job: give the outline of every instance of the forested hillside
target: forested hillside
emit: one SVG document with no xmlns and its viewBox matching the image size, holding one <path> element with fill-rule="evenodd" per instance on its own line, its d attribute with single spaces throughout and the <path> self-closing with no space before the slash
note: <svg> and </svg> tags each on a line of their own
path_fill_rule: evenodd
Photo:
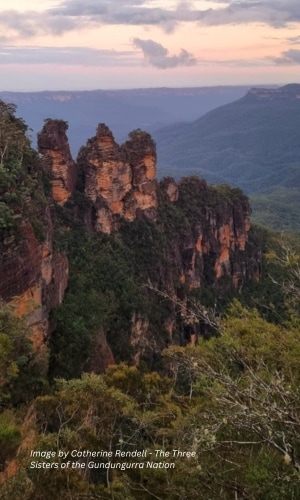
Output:
<svg viewBox="0 0 300 500">
<path fill-rule="evenodd" d="M 248 193 L 258 193 L 276 186 L 299 188 L 300 176 L 300 138 L 299 134 L 300 84 L 292 84 L 276 89 L 251 89 L 243 98 L 213 110 L 190 124 L 179 124 L 162 129 L 155 135 L 158 145 L 160 175 L 169 175 L 170 170 L 177 178 L 186 175 L 198 175 L 213 183 L 225 182 L 242 188 Z"/>
<path fill-rule="evenodd" d="M 120 147 L 106 125 L 100 124 L 74 161 L 71 155 L 64 121 L 47 119 L 38 138 L 39 154 L 33 150 L 26 136 L 26 124 L 15 115 L 15 108 L 2 103 L 0 125 L 1 181 L 0 354 L 0 497 L 7 500 L 100 499 L 254 499 L 296 498 L 300 495 L 299 394 L 299 360 L 300 251 L 293 240 L 250 224 L 250 202 L 241 190 L 227 185 L 211 186 L 197 177 L 156 181 L 156 152 L 154 140 L 144 131 L 134 130 Z"/>
<path fill-rule="evenodd" d="M 300 190 L 296 188 L 286 188 L 282 186 L 278 186 L 265 192 L 250 196 L 251 205 L 253 210 L 253 220 L 258 223 L 274 228 L 278 231 L 293 232 L 300 232 Z"/>
</svg>

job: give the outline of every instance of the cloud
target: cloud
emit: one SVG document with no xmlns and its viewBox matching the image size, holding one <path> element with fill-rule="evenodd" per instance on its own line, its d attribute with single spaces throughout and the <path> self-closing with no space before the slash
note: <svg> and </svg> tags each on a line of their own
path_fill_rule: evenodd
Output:
<svg viewBox="0 0 300 500">
<path fill-rule="evenodd" d="M 73 31 L 79 28 L 82 24 L 80 18 L 58 17 L 54 17 L 46 11 L 44 12 L 39 12 L 31 11 L 21 12 L 14 10 L 0 11 L 0 26 L 9 31 L 10 33 L 6 35 L 7 39 L 9 35 L 11 41 L 12 40 L 18 38 L 27 39 L 35 36 L 48 34 L 59 35 L 68 31 Z"/>
<path fill-rule="evenodd" d="M 94 24 L 117 25 L 130 25 L 141 26 L 150 25 L 160 26 L 166 31 L 172 31 L 178 23 L 184 20 L 178 9 L 167 9 L 155 6 L 151 6 L 151 1 L 146 4 L 145 0 L 103 0 L 100 2 L 96 0 L 85 0 L 85 3 L 80 0 L 64 0 L 59 6 L 53 9 L 49 10 L 49 14 L 55 17 L 69 17 L 73 18 L 83 17 Z"/>
<path fill-rule="evenodd" d="M 294 36 L 296 37 L 291 37 L 287 39 L 287 43 L 288 42 L 292 45 L 296 45 L 300 44 L 300 36 Z"/>
<path fill-rule="evenodd" d="M 300 4 L 298 0 L 230 0 L 226 1 L 219 2 L 222 6 L 220 7 L 207 9 L 202 11 L 199 17 L 199 21 L 206 25 L 248 24 L 251 23 L 264 23 L 270 26 L 277 28 L 289 25 L 300 21 Z"/>
<path fill-rule="evenodd" d="M 197 8 L 198 2 L 180 1 L 173 8 L 158 7 L 156 2 L 140 0 L 62 0 L 55 7 L 41 11 L 23 11 L 11 10 L 1 11 L 0 20 L 0 25 L 4 29 L 9 30 L 14 37 L 30 38 L 36 35 L 47 34 L 59 35 L 66 32 L 78 30 L 87 27 L 92 28 L 100 25 L 157 26 L 168 32 L 173 31 L 179 23 L 197 23 L 201 25 L 212 26 L 233 24 L 264 23 L 275 28 L 292 25 L 300 21 L 300 0 L 222 0 L 212 1 L 211 7 L 205 9 Z"/>
<path fill-rule="evenodd" d="M 49 65 L 75 66 L 94 67 L 140 67 L 140 60 L 137 56 L 136 50 L 117 51 L 113 50 L 94 49 L 81 47 L 53 47 L 27 46 L 23 47 L 10 45 L 12 46 L 0 46 L 0 65 Z M 133 45 L 142 50 L 145 59 L 151 65 L 160 69 L 174 68 L 181 66 L 191 66 L 196 64 L 205 66 L 210 65 L 237 67 L 250 67 L 274 64 L 274 60 L 270 58 L 251 60 L 223 59 L 219 60 L 213 59 L 196 59 L 183 48 L 178 55 L 169 55 L 168 49 L 153 40 L 142 40 L 137 38 L 133 40 Z M 282 64 L 293 64 L 290 60 L 277 59 L 275 63 Z"/>
<path fill-rule="evenodd" d="M 87 0 L 84 2 L 81 0 L 64 0 L 55 8 L 50 11 L 58 14 L 62 13 L 64 15 L 77 16 L 88 15 L 104 15 L 110 12 L 113 12 L 123 7 L 127 9 L 132 8 L 145 4 L 145 0 L 102 0 L 101 2 L 98 0 Z M 151 3 L 151 1 L 147 3 Z"/>
<path fill-rule="evenodd" d="M 0 48 L 0 64 L 35 64 L 39 65 L 44 64 L 88 66 L 103 66 L 107 67 L 118 66 L 139 65 L 135 51 L 121 51 L 94 49 L 78 47 L 36 47 L 34 46 L 20 47 L 9 46 Z"/>
<path fill-rule="evenodd" d="M 190 66 L 194 65 L 198 62 L 195 57 L 184 49 L 182 49 L 178 55 L 169 55 L 169 51 L 162 45 L 150 39 L 145 40 L 138 38 L 134 38 L 133 41 L 134 46 L 141 49 L 146 60 L 150 65 L 160 69 L 165 69 L 172 68 L 180 66 Z"/>
<path fill-rule="evenodd" d="M 241 23 L 262 22 L 277 27 L 300 21 L 300 4 L 298 0 L 212 0 L 212 7 L 207 9 L 198 9 L 194 6 L 199 2 L 177 2 L 177 6 L 172 9 L 160 8 L 151 5 L 151 1 L 146 2 L 142 0 L 104 0 L 100 2 L 96 0 L 63 0 L 59 6 L 51 11 L 54 15 L 81 16 L 96 16 L 97 21 L 107 24 L 157 25 L 164 26 L 172 25 L 175 27 L 178 22 L 199 22 L 205 25 L 216 25 Z"/>
<path fill-rule="evenodd" d="M 68 32 L 82 29 L 88 27 L 95 27 L 103 25 L 111 25 L 160 26 L 167 32 L 173 31 L 177 24 L 182 21 L 187 20 L 186 13 L 180 9 L 166 9 L 158 7 L 144 7 L 144 0 L 103 0 L 102 2 L 93 0 L 67 0 L 60 3 L 57 7 L 40 12 L 30 11 L 22 11 L 12 10 L 0 11 L 0 25 L 6 30 L 10 30 L 12 37 L 28 38 L 45 34 L 59 35 Z"/>
<path fill-rule="evenodd" d="M 274 62 L 279 65 L 299 65 L 300 63 L 300 50 L 295 49 L 291 49 L 286 51 L 281 54 L 281 57 L 275 58 L 273 58 L 273 62 Z"/>
</svg>

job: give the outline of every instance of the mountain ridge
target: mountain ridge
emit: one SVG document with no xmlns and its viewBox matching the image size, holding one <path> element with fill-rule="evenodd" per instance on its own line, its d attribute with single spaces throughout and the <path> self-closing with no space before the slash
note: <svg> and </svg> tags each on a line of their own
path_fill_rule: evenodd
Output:
<svg viewBox="0 0 300 500">
<path fill-rule="evenodd" d="M 277 89 L 253 89 L 240 99 L 215 109 L 191 123 L 175 125 L 162 129 L 154 135 L 158 148 L 160 175 L 167 175 L 171 172 L 177 177 L 184 175 L 199 175 L 214 183 L 226 182 L 240 187 L 250 194 L 276 185 L 295 186 L 295 183 L 300 186 L 300 133 L 298 132 L 300 123 L 300 101 L 298 97 L 298 85 L 288 86 Z M 277 105 L 274 107 L 274 98 Z"/>
<path fill-rule="evenodd" d="M 167 88 L 169 87 L 141 89 L 107 90 L 103 89 L 84 91 L 51 91 L 29 92 L 0 92 L 0 98 L 7 102 L 14 102 L 18 107 L 18 111 L 24 118 L 33 131 L 33 141 L 35 145 L 35 134 L 42 129 L 44 118 L 61 119 L 69 122 L 70 126 L 69 132 L 70 144 L 73 155 L 76 155 L 79 149 L 93 133 L 93 123 L 104 122 L 113 130 L 118 141 L 126 140 L 129 131 L 137 128 L 141 128 L 151 133 L 156 128 L 179 121 L 188 121 L 196 118 L 211 109 L 221 104 L 232 101 L 243 95 L 250 86 L 221 86 L 215 87 Z"/>
</svg>

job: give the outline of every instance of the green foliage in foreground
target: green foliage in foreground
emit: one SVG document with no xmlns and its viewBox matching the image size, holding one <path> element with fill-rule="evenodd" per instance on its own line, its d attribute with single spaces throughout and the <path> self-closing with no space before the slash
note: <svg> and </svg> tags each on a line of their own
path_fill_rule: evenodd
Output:
<svg viewBox="0 0 300 500">
<path fill-rule="evenodd" d="M 1 469 L 3 469 L 7 460 L 13 458 L 19 445 L 21 441 L 21 432 L 20 427 L 16 424 L 15 417 L 12 411 L 6 410 L 0 413 L 0 465 Z"/>
<path fill-rule="evenodd" d="M 13 310 L 7 306 L 0 308 L 0 408 L 7 408 L 30 402 L 38 393 L 39 395 L 45 385 L 45 381 L 47 370 L 47 355 L 35 352 L 30 336 L 30 330 L 26 325 L 24 320 L 17 317 L 13 314 Z"/>
<path fill-rule="evenodd" d="M 0 470 L 4 469 L 7 460 L 14 458 L 16 452 L 21 441 L 21 415 L 19 415 L 20 409 L 25 408 L 33 401 L 36 396 L 45 392 L 48 387 L 46 378 L 47 370 L 47 354 L 43 351 L 38 352 L 34 350 L 32 342 L 30 339 L 30 330 L 26 325 L 24 319 L 15 316 L 12 308 L 0 305 Z"/>
<path fill-rule="evenodd" d="M 2 487 L 2 498 L 18 498 L 18 486 L 21 476 L 24 482 L 23 500 L 47 500 L 56 497 L 63 498 L 118 499 L 205 499 L 233 499 L 269 500 L 298 498 L 300 494 L 300 449 L 299 434 L 300 416 L 299 365 L 300 361 L 299 332 L 297 328 L 276 326 L 262 319 L 256 310 L 247 310 L 234 300 L 227 317 L 223 321 L 223 335 L 209 341 L 201 341 L 198 346 L 189 348 L 171 347 L 164 351 L 165 377 L 154 373 L 143 373 L 137 368 L 122 364 L 110 367 L 104 375 L 86 375 L 77 380 L 57 381 L 53 394 L 37 398 L 35 405 L 36 420 L 34 449 L 43 450 L 120 450 L 129 451 L 146 449 L 154 454 L 138 458 L 79 458 L 72 460 L 86 464 L 84 469 L 51 469 L 30 468 L 29 452 L 24 448 L 19 459 L 19 473 Z M 87 462 L 103 463 L 114 462 L 142 463 L 144 467 L 124 470 L 89 468 Z M 175 469 L 145 467 L 150 462 L 175 463 Z M 181 458 L 173 455 L 174 449 L 195 452 L 195 457 Z M 155 457 L 155 449 L 170 453 L 169 458 Z M 61 464 L 62 459 L 45 460 Z"/>
</svg>

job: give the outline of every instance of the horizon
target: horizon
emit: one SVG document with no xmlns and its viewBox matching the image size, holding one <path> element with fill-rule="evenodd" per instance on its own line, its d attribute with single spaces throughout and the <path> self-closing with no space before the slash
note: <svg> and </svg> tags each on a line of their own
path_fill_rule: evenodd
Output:
<svg viewBox="0 0 300 500">
<path fill-rule="evenodd" d="M 63 93 L 72 92 L 109 92 L 133 91 L 146 90 L 155 90 L 164 89 L 168 90 L 193 89 L 202 89 L 233 88 L 237 87 L 241 88 L 245 87 L 246 88 L 250 87 L 254 88 L 259 87 L 266 87 L 270 88 L 277 87 L 281 88 L 282 87 L 293 84 L 300 85 L 300 82 L 288 81 L 284 83 L 274 83 L 270 84 L 266 83 L 232 84 L 206 85 L 191 86 L 186 85 L 176 86 L 170 86 L 126 87 L 122 87 L 116 88 L 112 87 L 108 88 L 93 88 L 89 89 L 81 88 L 67 88 L 65 89 L 61 88 L 55 89 L 45 88 L 38 90 L 14 90 L 12 89 L 8 90 L 0 89 L 0 93 L 54 93 L 65 92 Z"/>
<path fill-rule="evenodd" d="M 105 0 L 101 2 L 72 0 L 28 0 L 25 5 L 21 0 L 10 0 L 8 10 L 6 0 L 0 0 L 0 46 L 1 90 L 17 92 L 61 91 L 73 88 L 79 91 L 99 89 L 118 90 L 137 88 L 173 87 L 175 82 L 177 88 L 216 86 L 220 82 L 225 86 L 284 85 L 286 81 L 293 81 L 300 64 L 300 11 L 294 0 L 264 0 L 260 2 L 228 0 L 116 0 Z"/>
</svg>

